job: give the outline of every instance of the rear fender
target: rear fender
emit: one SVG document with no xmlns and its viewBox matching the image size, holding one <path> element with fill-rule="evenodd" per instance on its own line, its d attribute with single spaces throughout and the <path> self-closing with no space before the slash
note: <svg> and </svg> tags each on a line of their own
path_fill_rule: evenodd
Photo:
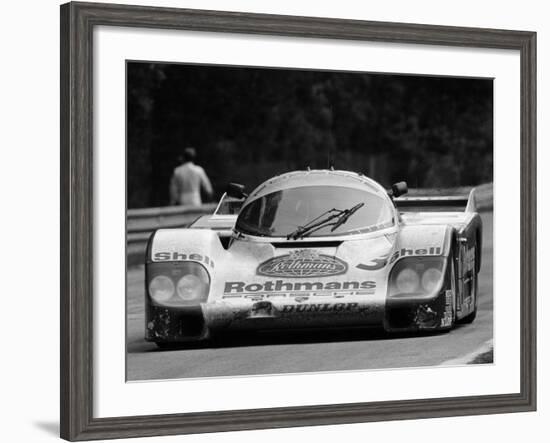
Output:
<svg viewBox="0 0 550 443">
<path fill-rule="evenodd" d="M 458 231 L 457 236 L 459 248 L 465 252 L 475 247 L 476 253 L 475 261 L 476 265 L 476 272 L 480 272 L 481 262 L 482 240 L 483 227 L 481 218 L 479 214 L 474 213 L 469 222 Z"/>
</svg>

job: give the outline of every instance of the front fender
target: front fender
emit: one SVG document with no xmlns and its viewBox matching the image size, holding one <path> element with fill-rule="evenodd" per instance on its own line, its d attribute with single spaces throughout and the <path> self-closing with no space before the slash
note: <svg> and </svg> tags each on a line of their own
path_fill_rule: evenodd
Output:
<svg viewBox="0 0 550 443">
<path fill-rule="evenodd" d="M 226 251 L 223 247 L 216 232 L 206 229 L 159 229 L 151 235 L 147 249 L 146 263 L 157 262 L 184 261 L 195 261 L 205 265 L 210 271 L 215 268 L 217 258 Z"/>
</svg>

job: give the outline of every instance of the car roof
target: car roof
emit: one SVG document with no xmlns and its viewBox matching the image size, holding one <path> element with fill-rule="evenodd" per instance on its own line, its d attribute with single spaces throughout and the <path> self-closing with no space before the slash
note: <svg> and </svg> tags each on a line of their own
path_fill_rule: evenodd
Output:
<svg viewBox="0 0 550 443">
<path fill-rule="evenodd" d="M 309 186 L 338 186 L 365 190 L 377 194 L 386 195 L 386 192 L 380 184 L 362 174 L 349 171 L 317 169 L 316 170 L 294 171 L 276 176 L 266 181 L 256 188 L 249 196 L 247 200 L 251 201 L 268 194 L 282 190 L 291 188 Z"/>
</svg>

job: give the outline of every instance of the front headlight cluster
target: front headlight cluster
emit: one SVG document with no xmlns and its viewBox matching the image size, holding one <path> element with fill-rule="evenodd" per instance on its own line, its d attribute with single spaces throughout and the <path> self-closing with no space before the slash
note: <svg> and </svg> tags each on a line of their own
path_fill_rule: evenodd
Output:
<svg viewBox="0 0 550 443">
<path fill-rule="evenodd" d="M 157 304 L 165 306 L 183 306 L 196 305 L 206 300 L 209 291 L 210 281 L 209 274 L 201 264 L 194 262 L 173 262 L 169 263 L 158 264 L 151 271 L 151 275 L 149 275 L 148 291 L 151 298 Z"/>
<path fill-rule="evenodd" d="M 440 290 L 443 280 L 444 265 L 445 261 L 442 257 L 417 257 L 413 258 L 406 258 L 397 262 L 391 272 L 389 282 L 389 297 L 402 297 L 418 295 L 419 296 L 430 296 L 434 295 Z"/>
<path fill-rule="evenodd" d="M 153 278 L 149 284 L 149 293 L 155 302 L 162 303 L 167 301 L 173 297 L 175 291 L 175 287 L 173 282 L 171 278 L 164 275 L 158 275 Z"/>
</svg>

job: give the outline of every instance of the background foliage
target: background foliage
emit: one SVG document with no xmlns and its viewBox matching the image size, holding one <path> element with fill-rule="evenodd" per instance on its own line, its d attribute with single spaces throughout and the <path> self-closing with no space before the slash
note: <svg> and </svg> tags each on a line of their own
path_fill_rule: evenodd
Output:
<svg viewBox="0 0 550 443">
<path fill-rule="evenodd" d="M 204 167 L 219 197 L 228 181 L 244 182 L 249 190 L 274 174 L 296 169 L 333 167 L 365 173 L 387 186 L 396 181 L 406 180 L 411 187 L 446 187 L 472 185 L 492 181 L 493 131 L 493 80 L 319 71 L 168 64 L 129 63 L 127 71 L 128 142 L 127 149 L 128 208 L 168 205 L 168 182 L 185 146 L 195 146 L 199 154 L 196 162 Z"/>
</svg>

